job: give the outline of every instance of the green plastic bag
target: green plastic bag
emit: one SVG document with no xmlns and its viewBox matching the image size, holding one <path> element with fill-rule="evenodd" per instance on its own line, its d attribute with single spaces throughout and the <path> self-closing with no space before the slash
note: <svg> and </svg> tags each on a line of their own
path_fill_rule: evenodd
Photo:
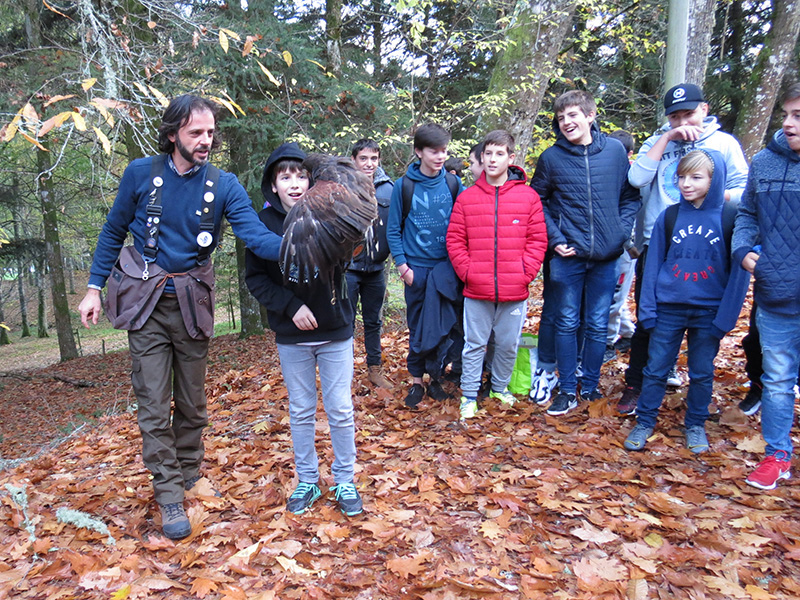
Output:
<svg viewBox="0 0 800 600">
<path fill-rule="evenodd" d="M 528 394 L 530 390 L 532 374 L 535 372 L 538 355 L 537 350 L 538 336 L 528 333 L 522 333 L 519 344 L 516 358 L 509 386 L 509 391 L 513 394 Z"/>
</svg>

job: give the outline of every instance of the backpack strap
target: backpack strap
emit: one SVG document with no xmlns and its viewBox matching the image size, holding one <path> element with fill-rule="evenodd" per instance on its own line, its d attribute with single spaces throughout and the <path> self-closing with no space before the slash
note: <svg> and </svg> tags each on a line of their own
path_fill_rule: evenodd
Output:
<svg viewBox="0 0 800 600">
<path fill-rule="evenodd" d="M 665 235 L 665 256 L 671 245 L 671 240 L 678 213 L 679 203 L 670 206 L 665 209 L 665 225 L 664 229 Z"/>
<path fill-rule="evenodd" d="M 445 179 L 452 196 L 453 203 L 455 203 L 457 197 L 459 193 L 460 189 L 459 181 L 457 176 L 449 172 L 445 172 Z"/>
<path fill-rule="evenodd" d="M 199 232 L 197 238 L 198 248 L 196 261 L 198 266 L 203 266 L 208 262 L 212 249 L 214 222 L 214 218 L 215 214 L 214 207 L 220 175 L 220 170 L 212 164 L 208 164 L 203 196 L 203 206 L 201 210 Z"/>
<path fill-rule="evenodd" d="M 162 213 L 161 196 L 162 188 L 164 183 L 163 178 L 165 155 L 159 155 L 152 158 L 150 174 L 151 188 L 146 209 L 146 220 L 147 234 L 142 255 L 144 266 L 141 278 L 146 281 L 149 277 L 149 264 L 155 262 L 158 250 L 158 239 Z"/>
</svg>

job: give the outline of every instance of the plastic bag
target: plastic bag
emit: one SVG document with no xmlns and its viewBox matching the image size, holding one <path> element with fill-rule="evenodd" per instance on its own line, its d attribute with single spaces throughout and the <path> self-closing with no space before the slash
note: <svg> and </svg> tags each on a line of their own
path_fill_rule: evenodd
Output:
<svg viewBox="0 0 800 600">
<path fill-rule="evenodd" d="M 528 394 L 531 387 L 531 381 L 532 375 L 535 371 L 538 358 L 537 345 L 539 337 L 529 333 L 522 333 L 519 344 L 516 358 L 509 386 L 509 391 L 513 394 Z"/>
</svg>

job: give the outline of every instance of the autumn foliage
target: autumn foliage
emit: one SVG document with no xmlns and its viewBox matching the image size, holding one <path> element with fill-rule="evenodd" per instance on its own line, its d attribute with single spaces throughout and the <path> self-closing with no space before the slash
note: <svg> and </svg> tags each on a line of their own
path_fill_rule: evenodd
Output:
<svg viewBox="0 0 800 600">
<path fill-rule="evenodd" d="M 240 341 L 230 336 L 214 340 L 207 388 L 211 422 L 206 434 L 205 476 L 185 502 L 194 531 L 178 544 L 163 537 L 148 477 L 139 455 L 140 441 L 127 380 L 125 353 L 75 361 L 58 368 L 76 378 L 108 385 L 76 389 L 73 384 L 52 380 L 17 423 L 39 423 L 30 433 L 47 431 L 47 404 L 65 394 L 86 394 L 100 408 L 116 403 L 120 410 L 19 467 L 0 472 L 0 598 L 65 599 L 185 598 L 218 599 L 329 598 L 387 599 L 630 598 L 743 599 L 800 598 L 800 488 L 790 480 L 771 493 L 748 487 L 743 480 L 764 452 L 757 417 L 745 417 L 737 408 L 744 379 L 739 330 L 723 342 L 708 433 L 712 450 L 698 457 L 684 448 L 682 428 L 684 388 L 667 396 L 656 435 L 644 453 L 626 453 L 621 444 L 634 420 L 615 416 L 612 407 L 622 390 L 623 357 L 604 366 L 601 388 L 607 397 L 567 417 L 553 418 L 525 399 L 511 410 L 486 399 L 478 416 L 465 426 L 458 421 L 457 401 L 425 402 L 415 412 L 403 407 L 405 334 L 397 324 L 384 334 L 389 377 L 397 384 L 392 392 L 369 387 L 363 361 L 356 365 L 355 395 L 358 457 L 356 483 L 365 501 L 364 515 L 344 518 L 328 494 L 302 517 L 284 512 L 285 501 L 295 485 L 286 397 L 272 335 Z M 330 440 L 321 409 L 317 445 L 323 456 L 323 489 L 332 484 Z M 59 520 L 56 512 L 64 508 L 85 512 L 86 523 Z M 2 410 L 15 400 L 6 384 Z M 107 525 L 107 532 L 87 528 L 93 522 Z M 33 453 L 18 441 L 10 448 Z"/>
</svg>

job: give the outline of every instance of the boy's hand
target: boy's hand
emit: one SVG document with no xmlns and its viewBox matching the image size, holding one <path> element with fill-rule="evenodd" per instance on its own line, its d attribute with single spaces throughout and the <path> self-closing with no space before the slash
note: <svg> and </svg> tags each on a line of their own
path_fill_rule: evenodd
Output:
<svg viewBox="0 0 800 600">
<path fill-rule="evenodd" d="M 297 310 L 297 311 L 293 317 L 293 321 L 297 328 L 301 330 L 311 330 L 316 329 L 318 325 L 315 317 L 312 311 L 304 304 Z"/>
<path fill-rule="evenodd" d="M 755 252 L 748 252 L 745 256 L 742 261 L 742 267 L 747 271 L 752 274 L 754 274 L 754 270 L 757 262 L 759 258 L 759 254 Z"/>
<path fill-rule="evenodd" d="M 666 134 L 670 140 L 677 141 L 698 141 L 701 137 L 703 133 L 703 128 L 701 127 L 689 125 L 682 125 L 682 126 L 669 130 Z"/>
<path fill-rule="evenodd" d="M 397 267 L 401 279 L 405 285 L 409 286 L 413 285 L 414 273 L 407 263 Z"/>
<path fill-rule="evenodd" d="M 575 256 L 576 252 L 574 248 L 570 247 L 566 244 L 559 244 L 554 247 L 554 251 L 560 256 L 565 257 Z"/>
</svg>

